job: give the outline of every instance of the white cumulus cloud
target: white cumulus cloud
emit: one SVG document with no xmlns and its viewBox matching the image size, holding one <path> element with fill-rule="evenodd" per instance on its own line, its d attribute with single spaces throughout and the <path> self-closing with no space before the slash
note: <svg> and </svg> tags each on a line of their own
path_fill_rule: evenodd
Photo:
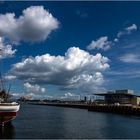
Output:
<svg viewBox="0 0 140 140">
<path fill-rule="evenodd" d="M 15 54 L 16 50 L 15 48 L 13 51 L 12 46 L 12 45 L 5 43 L 4 39 L 1 37 L 0 38 L 0 59 L 7 58 L 7 57 L 11 57 Z"/>
<path fill-rule="evenodd" d="M 66 93 L 62 96 L 61 95 L 60 99 L 69 100 L 80 100 L 80 95 L 77 95 L 73 93 L 68 92 Z"/>
<path fill-rule="evenodd" d="M 25 87 L 27 92 L 30 93 L 36 94 L 37 93 L 44 93 L 45 92 L 45 88 L 43 88 L 38 85 L 37 84 L 33 85 L 27 82 L 28 83 L 24 83 L 24 87 Z"/>
<path fill-rule="evenodd" d="M 108 41 L 108 37 L 106 36 L 102 36 L 104 37 L 101 37 L 95 41 L 93 40 L 87 47 L 88 50 L 98 49 L 99 51 L 99 49 L 106 50 L 110 49 L 110 48 L 112 44 L 112 42 L 110 41 Z"/>
<path fill-rule="evenodd" d="M 58 28 L 59 24 L 58 20 L 52 16 L 53 15 L 46 10 L 45 10 L 43 6 L 31 6 L 24 10 L 23 9 L 22 15 L 21 15 L 17 18 L 15 14 L 16 13 L 12 13 L 0 14 L 0 36 L 2 36 L 8 38 L 12 41 L 16 42 L 20 41 L 31 42 L 41 41 L 45 40 L 52 31 Z"/>
<path fill-rule="evenodd" d="M 108 68 L 109 68 L 109 63 L 108 65 L 109 58 L 105 57 L 100 54 L 92 55 L 85 51 L 80 49 L 77 47 L 72 47 L 67 50 L 67 51 L 64 56 L 52 56 L 49 54 L 42 55 L 40 56 L 36 56 L 35 58 L 31 57 L 26 59 L 21 62 L 14 64 L 9 76 L 14 76 L 19 79 L 24 81 L 27 82 L 35 84 L 50 84 L 68 88 L 77 88 L 82 86 L 85 87 L 89 87 L 89 86 L 93 87 L 97 87 L 102 85 L 104 81 L 103 77 L 102 72 Z"/>
<path fill-rule="evenodd" d="M 69 93 L 65 93 L 64 96 L 67 97 L 75 96 L 75 94 L 68 92 Z"/>
</svg>

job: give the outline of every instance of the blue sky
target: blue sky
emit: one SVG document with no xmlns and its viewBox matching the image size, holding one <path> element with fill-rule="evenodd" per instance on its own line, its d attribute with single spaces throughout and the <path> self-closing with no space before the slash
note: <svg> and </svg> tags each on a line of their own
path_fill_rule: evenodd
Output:
<svg viewBox="0 0 140 140">
<path fill-rule="evenodd" d="M 17 95 L 27 95 L 39 97 L 66 97 L 85 94 L 90 94 L 107 90 L 122 89 L 133 89 L 138 95 L 140 91 L 140 52 L 140 29 L 139 31 L 140 23 L 140 2 L 99 2 L 95 1 L 81 2 L 77 2 L 73 1 L 69 2 L 56 2 L 58 1 L 50 2 L 45 1 L 31 2 L 13 2 L 8 1 L 0 3 L 0 39 L 1 37 L 0 46 L 3 51 L 4 49 L 4 54 L 1 54 L 2 63 L 1 67 L 6 79 L 6 83 L 12 83 L 12 87 L 11 92 Z"/>
</svg>

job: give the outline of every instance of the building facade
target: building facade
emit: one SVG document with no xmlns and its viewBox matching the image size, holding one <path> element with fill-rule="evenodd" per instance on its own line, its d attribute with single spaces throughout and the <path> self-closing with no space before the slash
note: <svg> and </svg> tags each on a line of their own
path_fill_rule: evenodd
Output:
<svg viewBox="0 0 140 140">
<path fill-rule="evenodd" d="M 140 96 L 136 95 L 135 96 L 133 90 L 117 90 L 115 91 L 110 91 L 106 93 L 96 94 L 94 95 L 99 96 L 103 96 L 104 98 L 104 103 L 107 104 L 123 104 L 127 105 L 125 104 L 134 105 L 140 105 Z"/>
</svg>

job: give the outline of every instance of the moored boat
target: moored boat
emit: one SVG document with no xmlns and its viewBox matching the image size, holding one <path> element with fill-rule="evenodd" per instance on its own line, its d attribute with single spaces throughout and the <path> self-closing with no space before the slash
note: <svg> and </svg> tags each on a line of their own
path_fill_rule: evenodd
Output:
<svg viewBox="0 0 140 140">
<path fill-rule="evenodd" d="M 15 102 L 10 102 L 12 103 L 8 102 L 7 103 L 5 102 L 1 103 L 0 104 L 0 125 L 4 126 L 4 124 L 16 118 L 17 112 L 19 110 L 20 106 L 19 104 Z"/>
<path fill-rule="evenodd" d="M 14 119 L 15 117 L 16 119 L 17 111 L 18 111 L 20 107 L 19 103 L 13 102 L 10 101 L 10 97 L 13 96 L 9 94 L 11 86 L 12 85 L 9 85 L 9 89 L 7 91 L 5 87 L 7 87 L 4 84 L 4 79 L 2 75 L 1 70 L 0 69 L 0 125 L 4 126 L 4 124 Z M 3 51 L 0 47 L 0 55 L 4 54 L 3 53 Z M 3 64 L 1 63 L 0 63 L 1 65 Z"/>
</svg>

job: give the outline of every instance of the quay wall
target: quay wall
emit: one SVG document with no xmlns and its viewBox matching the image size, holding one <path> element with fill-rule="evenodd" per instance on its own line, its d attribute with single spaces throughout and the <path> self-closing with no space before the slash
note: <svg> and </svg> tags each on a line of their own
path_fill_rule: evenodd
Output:
<svg viewBox="0 0 140 140">
<path fill-rule="evenodd" d="M 133 115 L 140 116 L 140 107 L 138 106 L 120 105 L 121 106 L 111 105 L 89 105 L 88 107 L 88 111 L 104 112 L 113 113 L 121 114 L 128 115 Z"/>
<path fill-rule="evenodd" d="M 41 105 L 54 106 L 61 107 L 76 108 L 83 109 L 87 109 L 89 111 L 101 112 L 110 113 L 114 113 L 126 115 L 131 115 L 140 116 L 140 106 L 124 105 L 118 105 L 120 106 L 114 105 L 102 105 L 96 104 L 98 105 L 92 104 L 84 104 L 68 103 L 30 103 L 28 104 Z"/>
</svg>

